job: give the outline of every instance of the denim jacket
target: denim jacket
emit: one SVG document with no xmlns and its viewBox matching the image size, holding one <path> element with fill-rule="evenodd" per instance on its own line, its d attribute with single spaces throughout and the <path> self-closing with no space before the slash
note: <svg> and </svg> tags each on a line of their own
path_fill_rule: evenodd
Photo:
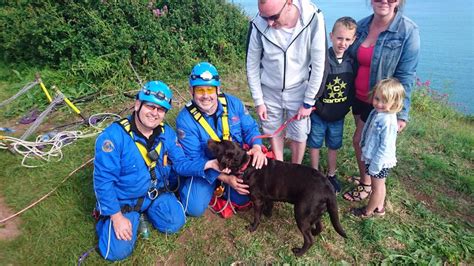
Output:
<svg viewBox="0 0 474 266">
<path fill-rule="evenodd" d="M 396 158 L 396 145 L 397 131 L 398 127 L 396 113 L 377 112 L 375 109 L 371 111 L 363 129 L 360 145 L 362 150 L 362 161 L 369 165 L 369 175 L 377 175 L 383 168 L 391 168 L 395 166 L 397 161 Z"/>
<path fill-rule="evenodd" d="M 418 65 L 420 46 L 420 39 L 418 26 L 411 20 L 401 14 L 401 12 L 398 12 L 387 30 L 379 34 L 374 50 L 370 68 L 370 79 L 369 83 L 371 91 L 375 84 L 382 79 L 393 77 L 398 79 L 404 87 L 406 96 L 405 97 L 403 109 L 397 115 L 398 119 L 408 121 L 411 99 L 411 92 L 415 82 L 417 63 Z M 356 59 L 357 51 L 361 44 L 367 37 L 369 32 L 369 28 L 373 18 L 373 14 L 359 21 L 356 35 L 357 39 L 351 47 L 349 53 Z"/>
</svg>

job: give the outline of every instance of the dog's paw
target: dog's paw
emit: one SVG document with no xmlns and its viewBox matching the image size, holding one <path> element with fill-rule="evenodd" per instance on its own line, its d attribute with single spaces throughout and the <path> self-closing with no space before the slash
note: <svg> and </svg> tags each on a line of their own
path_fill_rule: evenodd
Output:
<svg viewBox="0 0 474 266">
<path fill-rule="evenodd" d="M 270 208 L 265 208 L 263 211 L 263 215 L 264 213 L 265 217 L 270 218 L 272 217 L 272 209 Z"/>
<path fill-rule="evenodd" d="M 249 231 L 250 232 L 254 232 L 257 228 L 257 226 L 252 224 L 251 224 L 247 226 L 247 228 Z"/>
<path fill-rule="evenodd" d="M 295 256 L 299 257 L 303 255 L 306 252 L 301 248 L 300 248 L 294 247 L 296 248 L 292 248 L 292 252 L 293 252 Z"/>
</svg>

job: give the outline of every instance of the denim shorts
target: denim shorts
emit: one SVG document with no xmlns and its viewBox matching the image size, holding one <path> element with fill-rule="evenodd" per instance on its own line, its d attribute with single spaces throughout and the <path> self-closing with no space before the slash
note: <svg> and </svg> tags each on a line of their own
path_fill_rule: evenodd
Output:
<svg viewBox="0 0 474 266">
<path fill-rule="evenodd" d="M 326 145 L 329 149 L 336 150 L 342 148 L 343 136 L 344 118 L 333 122 L 327 122 L 323 120 L 314 112 L 311 115 L 311 129 L 310 133 L 308 137 L 308 146 L 311 148 L 321 149 L 324 140 Z"/>
</svg>

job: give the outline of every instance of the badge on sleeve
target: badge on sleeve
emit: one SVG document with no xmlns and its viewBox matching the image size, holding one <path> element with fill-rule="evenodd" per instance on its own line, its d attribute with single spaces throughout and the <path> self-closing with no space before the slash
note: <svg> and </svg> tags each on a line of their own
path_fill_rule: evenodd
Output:
<svg viewBox="0 0 474 266">
<path fill-rule="evenodd" d="M 114 149 L 114 145 L 112 141 L 107 139 L 103 141 L 102 147 L 102 151 L 107 152 L 105 153 L 109 153 L 113 151 Z"/>
<path fill-rule="evenodd" d="M 177 129 L 177 134 L 179 139 L 184 139 L 185 137 L 185 132 L 181 129 Z"/>
</svg>

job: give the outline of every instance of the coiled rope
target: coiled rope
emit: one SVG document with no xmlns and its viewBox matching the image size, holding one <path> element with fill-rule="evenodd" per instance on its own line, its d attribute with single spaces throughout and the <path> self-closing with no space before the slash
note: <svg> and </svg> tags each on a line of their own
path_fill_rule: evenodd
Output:
<svg viewBox="0 0 474 266">
<path fill-rule="evenodd" d="M 47 162 L 55 161 L 56 162 L 60 161 L 63 157 L 62 148 L 70 144 L 79 139 L 92 137 L 98 134 L 107 126 L 114 121 L 121 119 L 119 115 L 111 113 L 98 113 L 89 117 L 88 124 L 92 130 L 92 132 L 77 131 L 68 131 L 52 132 L 48 134 L 38 136 L 35 141 L 28 141 L 8 136 L 0 136 L 0 149 L 10 149 L 23 156 L 21 164 L 25 167 L 32 168 L 38 167 L 43 165 L 38 163 L 32 164 L 29 162 L 40 160 Z"/>
</svg>

